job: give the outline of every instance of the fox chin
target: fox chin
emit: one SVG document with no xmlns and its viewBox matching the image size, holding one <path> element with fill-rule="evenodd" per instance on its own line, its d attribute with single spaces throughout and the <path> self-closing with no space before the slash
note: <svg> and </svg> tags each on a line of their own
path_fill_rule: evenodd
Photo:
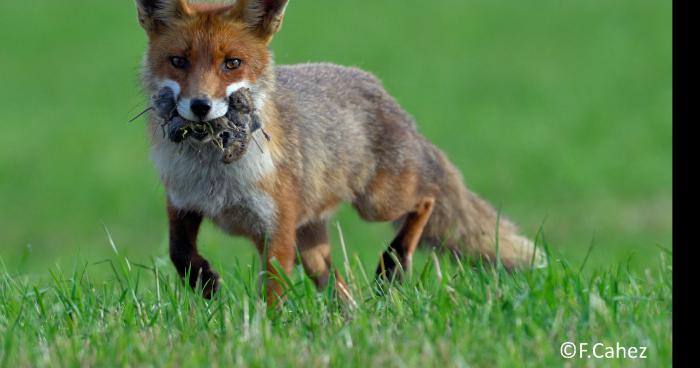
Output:
<svg viewBox="0 0 700 368">
<path fill-rule="evenodd" d="M 246 237 L 255 245 L 270 275 L 264 277 L 267 304 L 275 305 L 284 299 L 284 289 L 277 281 L 278 272 L 290 273 L 299 258 L 307 274 L 319 288 L 325 288 L 332 279 L 339 296 L 353 300 L 340 274 L 331 278 L 330 246 L 327 221 L 341 203 L 350 203 L 364 221 L 391 221 L 398 231 L 378 263 L 376 274 L 379 279 L 399 278 L 411 269 L 411 259 L 419 244 L 450 251 L 457 256 L 499 262 L 509 269 L 545 266 L 547 257 L 527 238 L 519 234 L 517 227 L 464 185 L 461 175 L 444 153 L 418 133 L 414 119 L 389 95 L 375 76 L 355 68 L 324 63 L 276 66 L 269 48 L 270 40 L 281 28 L 288 0 L 240 0 L 228 4 L 189 3 L 184 0 L 136 0 L 138 20 L 149 38 L 141 76 L 147 91 L 157 97 L 165 91 L 171 100 L 154 108 L 148 123 L 151 142 L 151 155 L 166 190 L 170 257 L 179 274 L 194 288 L 201 284 L 204 297 L 210 298 L 219 287 L 219 277 L 196 247 L 201 221 L 208 219 L 229 234 Z M 252 106 L 247 113 L 256 115 L 243 130 L 255 144 L 250 144 L 234 162 L 222 162 L 220 147 L 205 142 L 216 141 L 211 122 L 231 116 L 231 97 L 244 90 L 249 94 Z M 177 120 L 182 133 L 176 141 L 162 130 Z"/>
</svg>

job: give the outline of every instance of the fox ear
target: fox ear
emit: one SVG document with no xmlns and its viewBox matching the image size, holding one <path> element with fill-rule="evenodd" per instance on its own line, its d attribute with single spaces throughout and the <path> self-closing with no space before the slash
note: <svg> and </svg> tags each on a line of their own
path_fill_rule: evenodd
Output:
<svg viewBox="0 0 700 368">
<path fill-rule="evenodd" d="M 136 0 L 139 24 L 150 34 L 154 34 L 160 32 L 163 28 L 167 28 L 169 24 L 178 19 L 182 19 L 192 13 L 187 4 L 186 0 Z"/>
<path fill-rule="evenodd" d="M 230 10 L 230 15 L 235 18 L 244 21 L 248 26 L 252 30 L 268 42 L 274 34 L 280 30 L 288 0 L 237 0 Z"/>
</svg>

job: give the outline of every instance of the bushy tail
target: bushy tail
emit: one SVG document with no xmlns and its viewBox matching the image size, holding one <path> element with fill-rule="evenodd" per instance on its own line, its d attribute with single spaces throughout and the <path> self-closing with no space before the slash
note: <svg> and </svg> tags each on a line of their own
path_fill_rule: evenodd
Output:
<svg viewBox="0 0 700 368">
<path fill-rule="evenodd" d="M 445 247 L 454 253 L 476 259 L 482 258 L 492 262 L 496 261 L 498 254 L 504 267 L 509 269 L 546 266 L 547 261 L 543 251 L 536 248 L 531 240 L 519 234 L 516 226 L 498 213 L 491 205 L 467 189 L 458 170 L 436 148 L 432 147 L 433 157 L 438 156 L 441 177 L 434 179 L 440 189 L 432 215 L 424 230 L 422 243 L 440 247 Z M 498 222 L 498 234 L 495 234 Z"/>
</svg>

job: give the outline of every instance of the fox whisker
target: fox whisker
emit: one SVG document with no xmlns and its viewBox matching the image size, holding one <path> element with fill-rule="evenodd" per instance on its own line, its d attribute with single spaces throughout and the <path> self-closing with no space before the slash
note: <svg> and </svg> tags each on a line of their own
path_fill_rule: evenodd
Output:
<svg viewBox="0 0 700 368">
<path fill-rule="evenodd" d="M 263 152 L 264 154 L 264 152 L 261 146 L 254 135 L 251 135 L 251 137 L 254 142 L 260 150 L 262 154 Z"/>
<path fill-rule="evenodd" d="M 262 132 L 264 136 L 268 142 L 271 140 L 270 135 L 263 129 L 265 128 L 260 128 L 260 129 Z"/>
<path fill-rule="evenodd" d="M 150 106 L 129 120 L 128 123 L 131 123 L 143 115 L 147 112 L 153 109 L 154 108 Z"/>
</svg>

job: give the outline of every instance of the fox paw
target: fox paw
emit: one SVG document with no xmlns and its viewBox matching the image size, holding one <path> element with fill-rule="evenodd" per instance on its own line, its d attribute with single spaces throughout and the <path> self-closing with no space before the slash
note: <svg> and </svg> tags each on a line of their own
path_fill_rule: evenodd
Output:
<svg viewBox="0 0 700 368">
<path fill-rule="evenodd" d="M 192 274 L 189 279 L 189 285 L 193 290 L 197 290 L 201 287 L 202 296 L 206 299 L 211 299 L 214 294 L 218 291 L 220 283 L 219 279 L 220 279 L 219 275 L 215 272 L 207 268 L 208 269 L 200 269 L 200 272 L 197 274 Z"/>
<path fill-rule="evenodd" d="M 210 270 L 207 270 L 202 273 L 201 281 L 202 289 L 202 296 L 206 299 L 211 299 L 214 294 L 219 290 L 219 283 L 220 285 L 219 276 L 217 273 Z"/>
</svg>

